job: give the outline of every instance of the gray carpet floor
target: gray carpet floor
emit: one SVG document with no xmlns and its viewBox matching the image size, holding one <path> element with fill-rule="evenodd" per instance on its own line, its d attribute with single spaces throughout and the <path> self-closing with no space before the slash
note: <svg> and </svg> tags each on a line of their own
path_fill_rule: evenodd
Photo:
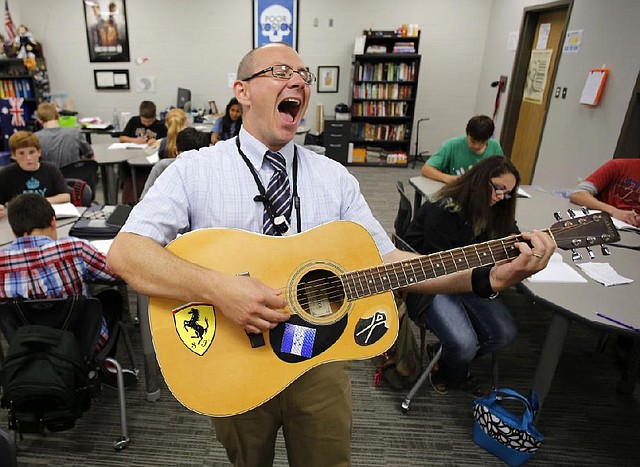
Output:
<svg viewBox="0 0 640 467">
<path fill-rule="evenodd" d="M 619 395 L 615 387 L 621 373 L 609 344 L 602 353 L 595 350 L 600 332 L 579 323 L 572 323 L 553 384 L 537 426 L 545 437 L 541 448 L 528 465 L 535 466 L 640 466 L 640 396 L 637 389 L 632 395 Z M 144 380 L 137 385 L 126 392 L 127 415 L 131 444 L 121 452 L 115 452 L 112 443 L 119 433 L 118 403 L 115 391 L 107 389 L 71 430 L 44 435 L 26 435 L 19 443 L 19 466 L 229 466 L 224 451 L 217 441 L 208 418 L 194 413 L 181 406 L 163 385 L 161 400 L 154 403 L 145 401 Z M 354 410 L 354 425 L 352 441 L 353 466 L 501 466 L 502 462 L 473 443 L 472 434 L 471 396 L 459 392 L 437 395 L 427 382 L 415 397 L 407 414 L 402 413 L 399 407 L 407 392 L 392 389 L 384 384 L 377 388 L 373 387 L 374 366 L 368 361 L 353 362 L 352 371 Z M 514 344 L 500 354 L 500 384 L 527 394 L 552 313 L 514 290 L 502 294 L 518 323 L 519 335 Z M 391 234 L 398 203 L 395 180 L 403 180 L 411 198 L 413 193 L 407 179 L 419 173 L 419 169 L 393 168 L 351 167 L 370 206 L 387 231 Z M 491 358 L 482 358 L 473 364 L 474 375 L 491 382 Z M 275 466 L 288 466 L 283 441 L 278 439 Z M 141 353 L 140 334 L 131 322 L 130 331 L 135 349 Z M 6 428 L 6 415 L 3 410 L 0 414 L 0 427 Z M 120 361 L 127 363 L 122 344 Z"/>
</svg>

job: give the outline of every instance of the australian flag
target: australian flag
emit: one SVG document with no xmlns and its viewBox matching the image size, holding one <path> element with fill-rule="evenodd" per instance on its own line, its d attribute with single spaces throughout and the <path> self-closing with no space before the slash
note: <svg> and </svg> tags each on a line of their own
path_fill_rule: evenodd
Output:
<svg viewBox="0 0 640 467">
<path fill-rule="evenodd" d="M 11 97 L 4 99 L 0 99 L 0 131 L 2 135 L 2 150 L 7 151 L 9 150 L 8 143 L 8 138 L 16 131 L 26 129 L 26 122 L 28 122 L 31 116 L 29 107 L 24 105 L 24 98 Z"/>
</svg>

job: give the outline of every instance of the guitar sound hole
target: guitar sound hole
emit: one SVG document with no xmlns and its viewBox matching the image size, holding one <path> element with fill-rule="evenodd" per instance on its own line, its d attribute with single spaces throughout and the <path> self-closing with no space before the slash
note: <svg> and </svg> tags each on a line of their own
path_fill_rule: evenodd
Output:
<svg viewBox="0 0 640 467">
<path fill-rule="evenodd" d="M 305 274 L 299 282 L 297 290 L 297 300 L 302 309 L 312 317 L 317 318 L 325 318 L 330 316 L 339 310 L 342 306 L 344 302 L 345 296 L 341 281 L 335 274 L 325 270 L 314 270 Z"/>
</svg>

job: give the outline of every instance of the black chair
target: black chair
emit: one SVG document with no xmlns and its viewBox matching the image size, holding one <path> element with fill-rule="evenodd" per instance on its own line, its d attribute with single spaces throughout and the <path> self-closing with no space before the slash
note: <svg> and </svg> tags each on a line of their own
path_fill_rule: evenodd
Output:
<svg viewBox="0 0 640 467">
<path fill-rule="evenodd" d="M 106 344 L 98 353 L 96 349 L 101 329 L 103 313 L 101 301 L 93 297 L 71 296 L 66 298 L 25 300 L 17 297 L 0 303 L 0 330 L 9 344 L 18 328 L 22 326 L 34 324 L 68 330 L 74 334 L 82 354 L 89 363 L 89 379 L 95 383 L 91 385 L 94 392 L 92 396 L 96 396 L 100 388 L 98 377 L 106 361 L 116 368 L 120 410 L 121 436 L 114 441 L 114 449 L 123 450 L 130 443 L 126 421 L 126 408 L 124 394 L 124 380 L 120 363 L 113 357 L 108 356 L 121 331 L 119 319 L 115 317 L 105 317 L 109 326 L 110 335 Z M 16 420 L 9 409 L 9 430 L 16 430 Z M 130 346 L 125 335 L 125 343 Z M 38 430 L 43 433 L 44 428 Z"/>
<path fill-rule="evenodd" d="M 71 201 L 75 206 L 84 207 L 90 207 L 94 198 L 93 191 L 87 181 L 77 178 L 67 178 L 65 180 L 67 185 L 67 189 L 71 197 Z"/>
<path fill-rule="evenodd" d="M 404 190 L 404 185 L 402 181 L 397 181 L 396 184 L 397 189 L 400 195 L 400 202 L 397 215 L 394 221 L 394 234 L 392 235 L 392 239 L 397 248 L 406 251 L 414 251 L 403 239 L 405 234 L 412 219 L 413 210 L 411 201 Z"/>
<path fill-rule="evenodd" d="M 62 167 L 60 169 L 64 177 L 68 179 L 80 179 L 86 181 L 91 188 L 93 196 L 95 195 L 98 178 L 98 173 L 99 165 L 97 161 L 89 159 L 90 160 L 80 160 Z"/>
<path fill-rule="evenodd" d="M 428 158 L 429 151 L 418 152 L 419 142 L 420 124 L 425 121 L 431 120 L 428 118 L 422 118 L 417 121 L 416 126 L 416 138 L 414 154 L 411 157 L 413 163 L 412 165 L 412 169 L 415 168 L 415 165 L 418 159 L 419 160 L 424 163 L 426 161 L 424 157 L 427 156 Z"/>
</svg>

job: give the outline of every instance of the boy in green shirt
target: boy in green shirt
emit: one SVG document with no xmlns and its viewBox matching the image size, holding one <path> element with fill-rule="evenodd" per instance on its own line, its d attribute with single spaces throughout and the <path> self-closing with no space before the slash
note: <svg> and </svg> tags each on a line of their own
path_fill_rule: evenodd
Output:
<svg viewBox="0 0 640 467">
<path fill-rule="evenodd" d="M 421 170 L 422 175 L 428 178 L 446 183 L 454 180 L 479 161 L 487 157 L 495 155 L 505 155 L 498 141 L 491 138 L 495 128 L 492 118 L 482 115 L 471 117 L 466 126 L 466 136 L 454 137 L 444 142 L 435 154 L 428 158 Z"/>
</svg>

